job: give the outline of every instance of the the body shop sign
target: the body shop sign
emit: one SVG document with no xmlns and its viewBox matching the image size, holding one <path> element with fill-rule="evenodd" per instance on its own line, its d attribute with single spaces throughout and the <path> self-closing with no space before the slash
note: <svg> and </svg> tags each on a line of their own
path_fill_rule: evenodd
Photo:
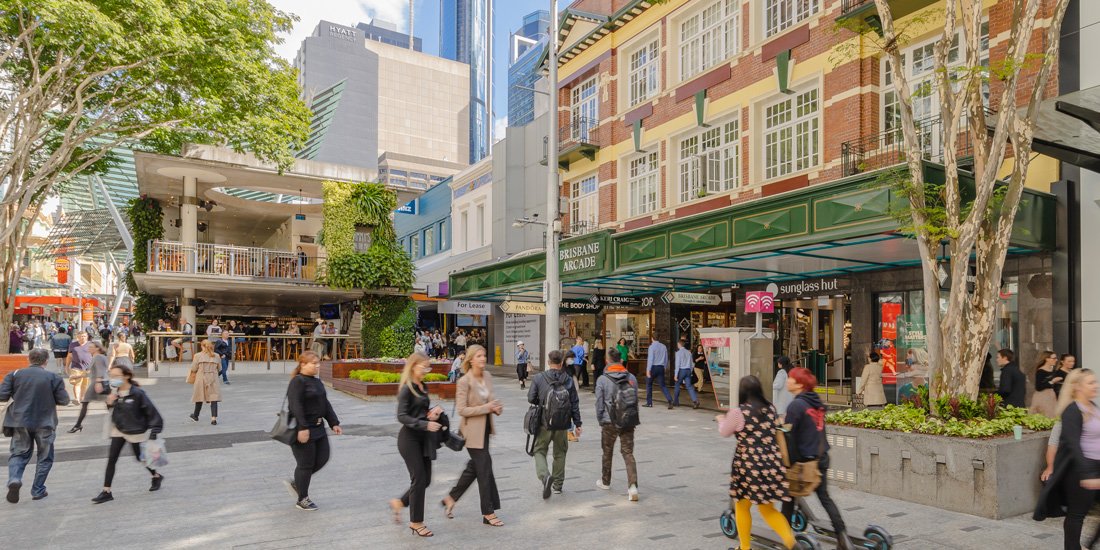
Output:
<svg viewBox="0 0 1100 550">
<path fill-rule="evenodd" d="M 560 273 L 564 276 L 583 274 L 601 271 L 606 267 L 607 233 L 581 239 L 577 242 L 563 242 L 559 252 L 559 259 Z"/>
</svg>

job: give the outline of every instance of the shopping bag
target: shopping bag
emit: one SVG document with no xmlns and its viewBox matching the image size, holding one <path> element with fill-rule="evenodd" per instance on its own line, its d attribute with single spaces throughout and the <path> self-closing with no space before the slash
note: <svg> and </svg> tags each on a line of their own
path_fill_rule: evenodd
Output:
<svg viewBox="0 0 1100 550">
<path fill-rule="evenodd" d="M 163 439 L 153 439 L 145 441 L 141 444 L 142 460 L 146 467 L 152 469 L 158 469 L 168 464 L 167 453 L 165 448 Z"/>
</svg>

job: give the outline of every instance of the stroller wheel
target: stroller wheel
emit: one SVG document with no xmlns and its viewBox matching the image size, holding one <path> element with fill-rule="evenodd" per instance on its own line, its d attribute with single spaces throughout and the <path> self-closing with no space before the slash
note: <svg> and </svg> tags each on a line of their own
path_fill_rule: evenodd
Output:
<svg viewBox="0 0 1100 550">
<path fill-rule="evenodd" d="M 720 527 L 724 535 L 732 539 L 737 538 L 737 527 L 734 518 L 734 514 L 732 510 L 726 510 L 719 518 Z"/>
</svg>

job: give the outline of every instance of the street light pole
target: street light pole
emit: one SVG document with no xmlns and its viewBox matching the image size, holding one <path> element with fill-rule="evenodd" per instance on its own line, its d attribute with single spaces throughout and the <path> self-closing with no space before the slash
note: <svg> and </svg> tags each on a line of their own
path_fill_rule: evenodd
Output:
<svg viewBox="0 0 1100 550">
<path fill-rule="evenodd" d="M 558 163 L 559 150 L 558 129 L 558 0 L 551 0 L 549 33 L 548 40 L 548 63 L 549 71 L 548 150 L 547 160 L 548 174 L 547 201 L 547 220 L 549 224 L 546 241 L 546 270 L 544 295 L 546 306 L 545 325 L 545 334 L 543 355 L 559 348 L 559 311 L 561 299 L 561 289 L 558 250 L 561 231 L 561 222 L 558 209 L 560 194 Z M 539 361 L 545 370 L 547 363 Z"/>
</svg>

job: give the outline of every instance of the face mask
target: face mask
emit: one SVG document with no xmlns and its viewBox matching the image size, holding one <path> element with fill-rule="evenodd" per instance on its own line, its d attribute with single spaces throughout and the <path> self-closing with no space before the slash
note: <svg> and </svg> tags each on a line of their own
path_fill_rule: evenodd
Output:
<svg viewBox="0 0 1100 550">
<path fill-rule="evenodd" d="M 573 365 L 575 361 L 571 358 L 570 358 L 566 360 L 566 364 L 569 365 Z"/>
<path fill-rule="evenodd" d="M 122 379 L 117 379 L 113 378 L 108 381 L 111 388 L 118 388 L 123 384 L 124 380 Z"/>
</svg>

